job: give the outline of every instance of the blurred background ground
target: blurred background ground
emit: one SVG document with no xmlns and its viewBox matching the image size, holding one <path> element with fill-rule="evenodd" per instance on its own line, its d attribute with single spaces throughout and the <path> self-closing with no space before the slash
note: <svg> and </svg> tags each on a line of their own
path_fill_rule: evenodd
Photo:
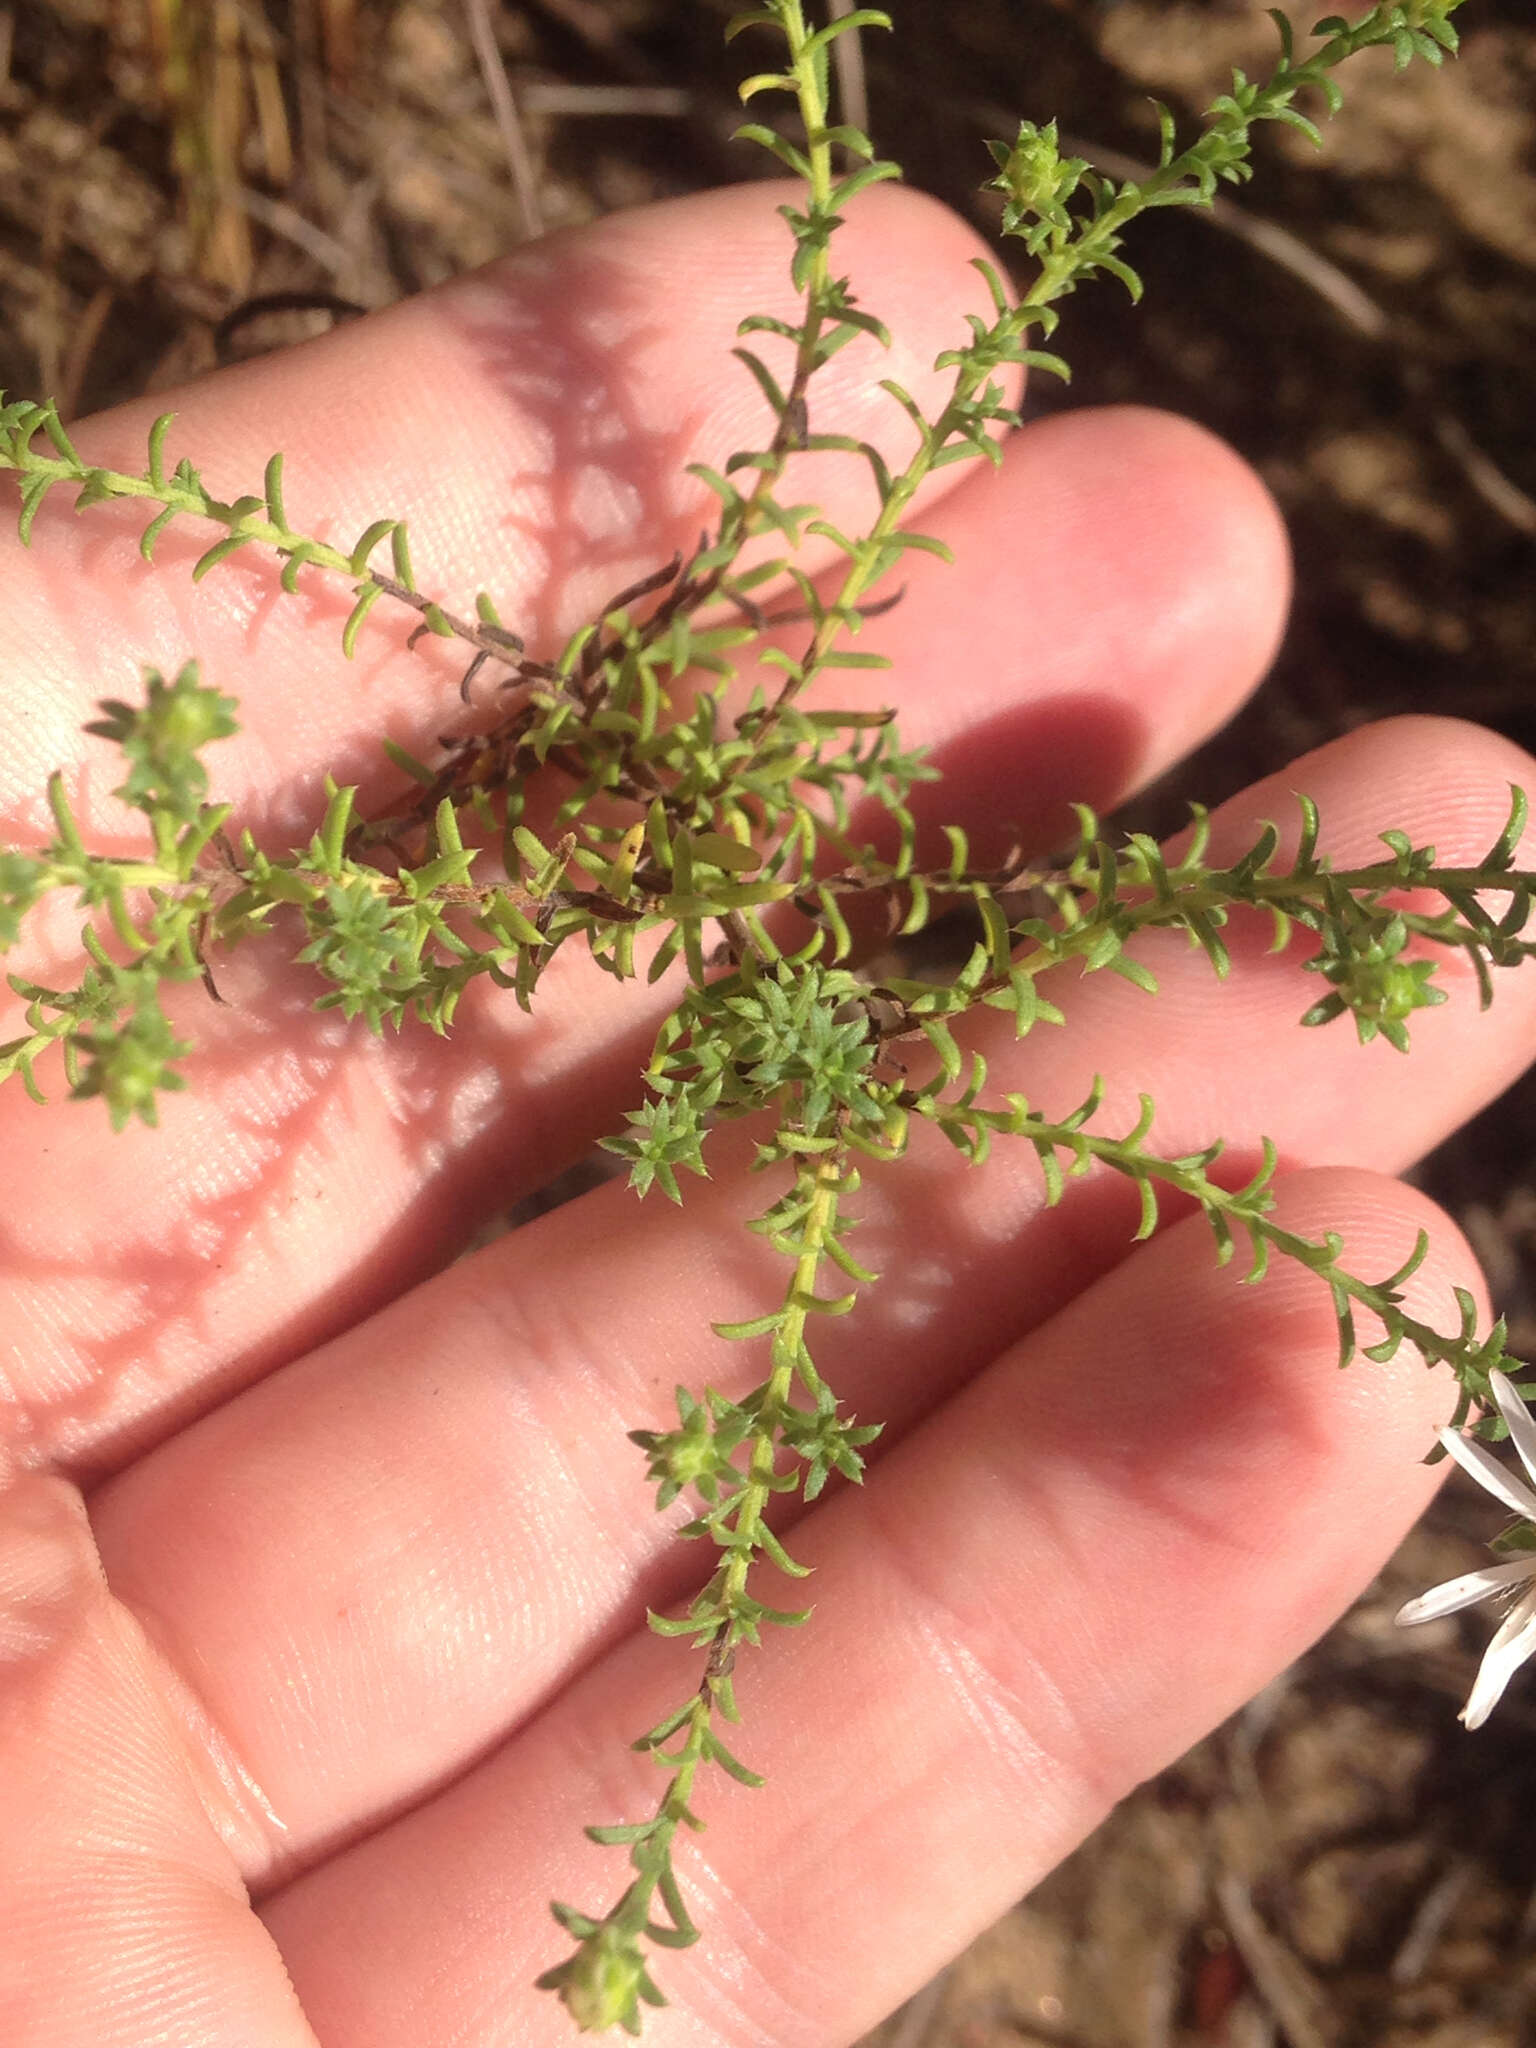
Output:
<svg viewBox="0 0 1536 2048">
<path fill-rule="evenodd" d="M 762 170 L 729 136 L 738 115 L 713 0 L 0 0 L 0 386 L 85 412 L 325 325 L 327 312 L 265 312 L 220 339 L 222 322 L 257 295 L 313 292 L 372 308 L 492 257 L 532 229 Z M 1287 131 L 1263 138 L 1260 179 L 1225 225 L 1167 212 L 1144 224 L 1134 251 L 1149 297 L 1135 319 L 1112 287 L 1070 302 L 1061 343 L 1077 370 L 1071 393 L 1036 390 L 1036 406 L 1136 398 L 1196 414 L 1254 460 L 1286 508 L 1300 569 L 1296 620 L 1274 678 L 1249 711 L 1176 779 L 1137 805 L 1136 823 L 1166 827 L 1189 793 L 1213 801 L 1324 738 L 1387 712 L 1471 715 L 1536 746 L 1536 28 L 1529 0 L 1474 0 L 1461 17 L 1466 52 L 1448 77 L 1357 65 L 1349 112 L 1319 155 Z M 1536 1686 L 1529 1682 L 1475 1739 L 1454 1721 L 1488 1628 L 1479 1616 L 1398 1637 L 1389 1616 L 1407 1593 L 1479 1562 L 1497 1511 L 1456 1484 L 1345 1623 L 1238 1719 L 1125 1805 L 1071 1863 L 873 2038 L 883 2048 L 1264 2048 L 1515 2048 L 1536 2041 Z M 1187 115 L 1223 85 L 1228 65 L 1262 63 L 1271 30 L 1243 0 L 895 0 L 900 39 L 861 38 L 873 133 L 918 182 L 981 218 L 982 137 L 1056 113 L 1084 155 L 1145 160 L 1155 132 L 1150 92 Z M 1528 1081 L 1428 1163 L 1422 1176 L 1480 1247 L 1522 1351 L 1536 1354 L 1536 1087 Z M 499 121 L 489 81 L 505 77 L 515 104 Z"/>
</svg>

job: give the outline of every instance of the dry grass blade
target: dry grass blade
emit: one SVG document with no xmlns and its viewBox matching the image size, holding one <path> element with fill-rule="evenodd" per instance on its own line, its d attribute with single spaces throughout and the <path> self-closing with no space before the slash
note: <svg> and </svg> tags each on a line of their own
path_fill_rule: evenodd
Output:
<svg viewBox="0 0 1536 2048">
<path fill-rule="evenodd" d="M 116 299 L 116 294 L 110 287 L 102 286 L 96 291 L 87 305 L 83 316 L 75 326 L 60 369 L 57 401 L 60 412 L 66 418 L 73 417 L 79 409 L 79 396 L 92 355 Z"/>
<path fill-rule="evenodd" d="M 870 132 L 868 92 L 860 28 L 856 28 L 839 35 L 832 44 L 837 82 L 837 104 L 842 121 L 866 133 Z M 836 19 L 844 18 L 853 12 L 854 0 L 829 0 L 829 12 Z"/>
<path fill-rule="evenodd" d="M 250 94 L 261 150 L 264 175 L 269 183 L 280 188 L 291 182 L 294 156 L 275 41 L 268 24 L 258 12 L 250 11 L 241 16 Z"/>
<path fill-rule="evenodd" d="M 343 87 L 350 76 L 355 59 L 357 34 L 356 0 L 319 0 L 321 25 L 327 71 L 334 86 Z"/>
<path fill-rule="evenodd" d="M 281 116 L 281 93 L 269 51 L 265 60 L 266 84 L 247 90 L 242 12 L 237 0 L 208 0 L 200 6 L 183 0 L 148 0 L 150 38 L 158 85 L 170 119 L 173 156 L 199 277 L 238 296 L 248 288 L 252 272 L 252 251 L 246 215 L 234 197 L 251 100 L 259 94 L 266 106 L 265 122 Z M 276 131 L 268 131 L 263 140 L 276 149 Z"/>
<path fill-rule="evenodd" d="M 637 118 L 642 117 L 678 118 L 689 114 L 693 96 L 679 88 L 533 81 L 519 91 L 520 103 L 528 112 L 546 116 L 603 117 Z"/>
<path fill-rule="evenodd" d="M 465 0 L 465 9 L 476 54 L 511 171 L 525 237 L 533 240 L 544 232 L 537 179 L 527 141 L 495 35 L 488 0 Z"/>
<path fill-rule="evenodd" d="M 1222 1872 L 1215 1886 L 1223 1917 L 1253 1983 L 1282 2030 L 1291 2048 L 1338 2048 L 1339 2033 L 1318 1985 L 1293 1951 L 1273 1935 L 1260 1918 L 1247 1885 L 1232 1872 Z"/>
</svg>

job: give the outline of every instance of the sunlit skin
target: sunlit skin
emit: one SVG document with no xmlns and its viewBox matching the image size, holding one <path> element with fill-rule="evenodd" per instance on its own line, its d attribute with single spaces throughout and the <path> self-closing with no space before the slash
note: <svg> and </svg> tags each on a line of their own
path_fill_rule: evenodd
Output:
<svg viewBox="0 0 1536 2048">
<path fill-rule="evenodd" d="M 102 1110 L 0 1096 L 0 1385 L 0 2011 L 7 2048 L 529 2048 L 566 2039 L 566 2015 L 531 1980 L 569 1947 L 546 1913 L 551 1896 L 599 1908 L 623 1882 L 622 1856 L 584 1841 L 582 1824 L 642 1817 L 661 1775 L 624 1746 L 689 1690 L 688 1652 L 645 1631 L 643 1610 L 686 1599 L 702 1562 L 651 1509 L 628 1428 L 669 1426 L 676 1382 L 743 1393 L 761 1361 L 709 1333 L 780 1298 L 779 1261 L 739 1227 L 766 1199 L 731 1132 L 680 1212 L 611 1184 L 448 1267 L 471 1227 L 543 1182 L 619 1121 L 675 981 L 622 988 L 567 955 L 531 1018 L 477 989 L 450 1044 L 313 1017 L 310 984 L 272 942 L 219 965 L 220 1007 L 190 986 L 175 1014 L 201 1045 L 159 1128 L 111 1136 Z M 887 1276 L 860 1314 L 820 1331 L 819 1365 L 860 1419 L 889 1419 L 863 1490 L 831 1489 L 796 1530 L 815 1617 L 738 1665 L 739 1749 L 769 1785 L 700 1784 L 709 1831 L 678 1852 L 702 1944 L 662 1961 L 655 2043 L 834 2044 L 880 2018 L 1066 1853 L 1125 1790 L 1189 1746 L 1317 1636 L 1373 1574 L 1435 1484 L 1421 1461 L 1455 1396 L 1409 1356 L 1339 1374 L 1328 1293 L 1293 1267 L 1244 1292 L 1194 1216 L 1131 1251 L 1135 1197 L 1093 1178 L 1046 1212 L 1032 1156 L 1001 1144 L 983 1169 L 919 1138 L 904 1166 L 868 1175 L 857 1255 Z M 172 444 L 233 496 L 282 444 L 292 519 L 341 543 L 385 511 L 410 518 L 418 579 L 459 603 L 483 583 L 536 651 L 698 535 L 708 499 L 681 471 L 758 439 L 762 399 L 727 351 L 743 309 L 794 311 L 777 192 L 756 186 L 616 217 L 297 349 L 82 427 L 83 451 L 133 468 L 153 412 L 176 405 Z M 891 674 L 838 679 L 890 700 L 950 775 L 941 803 L 985 843 L 1059 838 L 1069 798 L 1109 807 L 1218 727 L 1262 675 L 1283 626 L 1289 570 L 1279 519 L 1255 476 L 1200 429 L 1148 411 L 1061 414 L 1018 433 L 999 473 L 949 468 L 921 508 L 959 563 L 910 557 L 905 600 L 878 623 Z M 156 571 L 139 564 L 132 508 L 74 516 L 50 501 L 27 553 L 2 540 L 10 653 L 0 711 L 0 837 L 39 839 L 44 776 L 60 765 L 97 844 L 132 843 L 108 746 L 79 736 L 95 702 L 197 652 L 209 682 L 240 695 L 243 732 L 210 754 L 215 793 L 272 841 L 311 830 L 324 772 L 388 793 L 380 731 L 423 753 L 458 712 L 456 658 L 376 610 L 349 665 L 337 645 L 346 593 L 242 556 L 193 589 L 183 572 L 208 535 L 166 533 Z M 1163 1148 L 1278 1143 L 1280 1216 L 1294 1230 L 1340 1229 L 1356 1271 L 1390 1271 L 1427 1225 L 1435 1246 L 1408 1289 L 1413 1314 L 1453 1322 L 1450 1288 L 1480 1284 L 1456 1229 L 1393 1177 L 1520 1072 L 1536 1025 L 1536 976 L 1505 976 L 1486 1016 L 1467 976 L 1416 1022 L 1413 1062 L 1341 1025 L 1300 1032 L 1317 979 L 1245 945 L 1225 989 L 1181 939 L 1149 941 L 1161 998 L 1103 976 L 1057 989 L 1070 1029 L 986 1040 L 996 1083 L 1060 1111 L 1105 1072 L 1114 1106 L 1154 1093 Z M 1536 768 L 1504 739 L 1453 721 L 1403 719 L 1350 734 L 1230 802 L 1216 844 L 1237 851 L 1309 791 L 1336 858 L 1371 859 L 1383 825 L 1474 861 Z M 881 186 L 851 207 L 838 262 L 899 338 L 890 360 L 859 342 L 825 374 L 824 416 L 900 458 L 911 430 L 873 385 L 885 373 L 932 398 L 931 359 L 983 297 L 969 229 L 925 199 Z M 839 524 L 869 512 L 867 470 L 816 457 L 785 495 L 818 494 Z M 68 952 L 70 920 L 48 919 L 9 965 L 39 975 Z"/>
</svg>

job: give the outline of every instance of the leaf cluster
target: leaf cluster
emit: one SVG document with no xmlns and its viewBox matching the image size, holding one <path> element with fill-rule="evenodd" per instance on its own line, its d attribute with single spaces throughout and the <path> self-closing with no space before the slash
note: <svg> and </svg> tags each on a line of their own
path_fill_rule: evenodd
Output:
<svg viewBox="0 0 1536 2048">
<path fill-rule="evenodd" d="M 1061 156 L 1057 125 L 1023 122 L 1013 144 L 989 143 L 999 173 L 988 188 L 1004 194 L 1002 233 L 1020 240 L 1039 265 L 1039 276 L 1022 301 L 1016 318 L 1050 332 L 1055 320 L 1052 303 L 1098 272 L 1108 273 L 1139 300 L 1142 280 L 1118 253 L 1126 226 L 1145 211 L 1163 207 L 1212 204 L 1221 182 L 1240 183 L 1252 176 L 1252 130 L 1270 120 L 1294 127 L 1319 143 L 1318 127 L 1294 103 L 1307 88 L 1321 91 L 1328 114 L 1338 113 L 1343 97 L 1334 72 L 1362 50 L 1385 45 L 1393 48 L 1399 70 L 1417 56 L 1437 66 L 1459 46 L 1451 18 L 1463 0 L 1382 0 L 1354 22 L 1332 15 L 1315 24 L 1311 52 L 1299 58 L 1292 23 L 1278 8 L 1269 10 L 1280 37 L 1281 57 L 1270 78 L 1257 82 L 1235 69 L 1230 89 L 1210 104 L 1197 137 L 1180 149 L 1176 118 L 1165 104 L 1154 102 L 1161 132 L 1158 165 L 1147 179 L 1115 181 L 1091 169 L 1085 158 Z"/>
</svg>

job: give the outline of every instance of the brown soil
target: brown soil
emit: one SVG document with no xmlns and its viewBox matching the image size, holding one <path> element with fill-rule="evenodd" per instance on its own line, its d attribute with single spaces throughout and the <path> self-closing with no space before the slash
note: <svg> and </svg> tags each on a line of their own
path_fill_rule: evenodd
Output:
<svg viewBox="0 0 1536 2048">
<path fill-rule="evenodd" d="M 1383 713 L 1412 710 L 1476 717 L 1536 748 L 1536 414 L 1528 368 L 1536 342 L 1536 33 L 1528 0 L 1472 0 L 1462 17 L 1466 54 L 1448 77 L 1357 65 L 1350 111 L 1319 155 L 1293 134 L 1265 136 L 1248 213 L 1290 239 L 1259 247 L 1243 223 L 1163 213 L 1137 236 L 1148 304 L 1134 317 L 1112 287 L 1073 300 L 1060 338 L 1077 378 L 1046 405 L 1135 397 L 1195 414 L 1242 447 L 1286 506 L 1302 595 L 1272 684 L 1202 757 L 1136 807 L 1137 824 L 1169 825 L 1189 793 L 1212 801 L 1323 738 Z M 984 2048 L 1024 2041 L 1078 2048 L 1509 2048 L 1536 2039 L 1536 1851 L 1526 1819 L 1536 1792 L 1532 1686 L 1473 1739 L 1453 1719 L 1487 1629 L 1478 1618 L 1399 1639 L 1388 1623 L 1400 1597 L 1478 1561 L 1491 1518 L 1469 1488 L 1454 1487 L 1347 1621 L 1242 1715 L 1125 1805 L 1068 1865 L 872 2039 L 886 2048 Z M 0 0 L 0 386 L 88 411 L 214 363 L 221 319 L 254 294 L 319 291 L 370 308 L 488 258 L 521 236 L 525 220 L 458 0 L 205 0 L 186 15 L 207 33 L 182 93 L 154 32 L 162 0 Z M 899 58 L 865 36 L 874 133 L 918 183 L 974 210 L 985 135 L 1055 113 L 1084 150 L 1146 158 L 1154 92 L 1186 115 L 1268 47 L 1261 9 L 1233 0 L 898 0 Z M 720 0 L 533 0 L 489 9 L 523 116 L 543 224 L 756 171 L 727 140 L 736 117 Z M 1526 1356 L 1536 1349 L 1536 1089 L 1528 1080 L 1427 1164 L 1422 1176 L 1479 1245 Z M 245 323 L 229 350 L 278 345 L 333 316 L 289 311 Z"/>
</svg>

